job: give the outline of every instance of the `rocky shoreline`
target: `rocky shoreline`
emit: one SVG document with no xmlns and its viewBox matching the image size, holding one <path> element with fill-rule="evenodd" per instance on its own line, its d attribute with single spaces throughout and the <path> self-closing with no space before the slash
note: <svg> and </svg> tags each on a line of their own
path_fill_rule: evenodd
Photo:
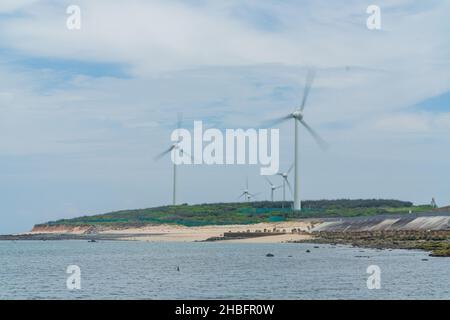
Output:
<svg viewBox="0 0 450 320">
<path fill-rule="evenodd" d="M 410 230 L 408 231 L 383 231 L 335 232 L 313 232 L 314 239 L 301 241 L 293 241 L 299 243 L 319 243 L 337 245 L 337 244 L 376 249 L 397 249 L 424 250 L 430 252 L 430 256 L 437 257 L 450 257 L 450 230 L 428 231 L 418 231 Z"/>
</svg>

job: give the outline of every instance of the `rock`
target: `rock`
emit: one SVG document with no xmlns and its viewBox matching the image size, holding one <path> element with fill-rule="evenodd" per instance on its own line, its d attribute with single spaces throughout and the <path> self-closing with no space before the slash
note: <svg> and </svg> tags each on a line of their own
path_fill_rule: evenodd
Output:
<svg viewBox="0 0 450 320">
<path fill-rule="evenodd" d="M 270 253 L 266 254 L 266 257 L 274 257 L 274 255 Z"/>
<path fill-rule="evenodd" d="M 306 253 L 310 253 L 311 252 L 308 248 L 306 251 Z"/>
</svg>

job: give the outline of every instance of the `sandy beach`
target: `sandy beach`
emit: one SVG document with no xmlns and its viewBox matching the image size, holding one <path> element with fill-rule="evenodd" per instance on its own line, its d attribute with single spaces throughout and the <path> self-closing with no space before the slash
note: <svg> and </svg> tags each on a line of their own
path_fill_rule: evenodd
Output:
<svg viewBox="0 0 450 320">
<path fill-rule="evenodd" d="M 107 226 L 96 227 L 87 225 L 83 226 L 72 226 L 54 225 L 36 226 L 29 232 L 11 235 L 6 235 L 0 236 L 0 240 L 121 240 L 155 242 L 192 242 L 207 241 L 243 243 L 279 243 L 311 239 L 314 237 L 307 232 L 322 222 L 315 220 L 303 219 L 305 220 L 271 223 L 263 223 L 244 225 L 216 225 L 189 227 L 180 225 L 171 225 L 167 224 L 157 225 L 147 225 L 140 227 L 105 227 Z"/>
<path fill-rule="evenodd" d="M 243 239 L 223 240 L 229 242 L 258 243 L 277 243 L 306 239 L 311 238 L 308 235 L 302 234 L 291 233 L 292 229 L 307 231 L 311 226 L 311 222 L 301 221 L 296 222 L 268 223 L 263 223 L 248 225 L 235 225 L 190 227 L 171 225 L 148 226 L 140 228 L 113 230 L 107 230 L 101 231 L 101 233 L 116 234 L 134 234 L 135 236 L 124 238 L 124 240 L 132 240 L 154 242 L 187 242 L 202 241 L 216 237 L 221 237 L 226 232 L 253 232 L 267 230 L 275 230 L 288 232 L 286 234 L 260 237 L 255 238 Z"/>
</svg>

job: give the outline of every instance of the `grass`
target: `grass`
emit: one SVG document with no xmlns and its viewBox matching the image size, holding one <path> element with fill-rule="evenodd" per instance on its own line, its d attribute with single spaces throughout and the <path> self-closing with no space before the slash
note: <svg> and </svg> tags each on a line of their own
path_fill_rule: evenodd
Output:
<svg viewBox="0 0 450 320">
<path fill-rule="evenodd" d="M 290 208 L 282 208 L 283 202 L 224 203 L 192 205 L 166 206 L 145 209 L 125 210 L 103 214 L 51 221 L 37 226 L 68 225 L 72 226 L 83 225 L 106 226 L 140 226 L 148 224 L 175 224 L 189 226 L 240 224 L 250 224 L 264 222 L 284 221 L 301 218 L 370 216 L 389 213 L 406 214 L 410 212 L 422 212 L 431 210 L 431 206 L 415 206 L 410 202 L 394 200 L 373 199 L 363 200 L 329 200 L 307 201 L 303 202 L 303 211 L 294 213 Z M 291 206 L 286 202 L 285 207 Z"/>
</svg>

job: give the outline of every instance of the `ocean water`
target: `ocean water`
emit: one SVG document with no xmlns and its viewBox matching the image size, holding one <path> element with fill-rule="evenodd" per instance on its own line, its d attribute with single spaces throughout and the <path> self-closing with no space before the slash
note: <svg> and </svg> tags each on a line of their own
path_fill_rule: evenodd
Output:
<svg viewBox="0 0 450 320">
<path fill-rule="evenodd" d="M 417 299 L 450 299 L 450 258 L 430 258 L 426 252 L 402 250 L 378 250 L 326 245 L 300 244 L 243 244 L 221 243 L 159 243 L 104 241 L 93 243 L 81 241 L 0 241 L 0 299 Z M 69 275 L 65 272 L 69 265 L 78 265 L 81 270 L 81 290 L 69 290 L 65 284 Z M 376 264 L 380 269 L 381 289 L 369 290 L 367 286 L 367 267 Z M 266 253 L 272 253 L 275 257 L 266 257 Z"/>
</svg>

